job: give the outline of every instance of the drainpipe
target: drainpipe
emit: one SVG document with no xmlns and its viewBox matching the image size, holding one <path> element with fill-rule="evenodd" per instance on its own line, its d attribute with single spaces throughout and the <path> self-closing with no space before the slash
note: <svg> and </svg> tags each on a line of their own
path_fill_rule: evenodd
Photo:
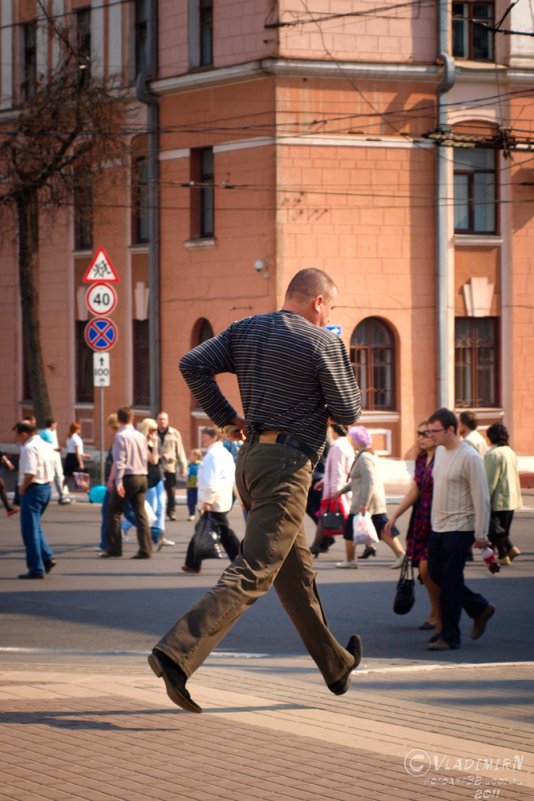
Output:
<svg viewBox="0 0 534 801">
<path fill-rule="evenodd" d="M 448 407 L 453 405 L 452 380 L 449 357 L 449 344 L 452 340 L 451 319 L 449 312 L 449 284 L 450 280 L 448 252 L 449 226 L 448 188 L 449 180 L 448 170 L 450 159 L 447 149 L 441 149 L 438 144 L 437 157 L 437 195 L 436 218 L 436 294 L 437 316 L 437 403 L 439 407 Z M 443 76 L 438 88 L 437 109 L 437 126 L 439 130 L 447 128 L 448 116 L 447 108 L 448 94 L 455 81 L 455 60 L 450 54 L 451 22 L 451 7 L 448 0 L 439 0 L 438 17 L 438 55 L 443 64 Z"/>
<path fill-rule="evenodd" d="M 149 393 L 151 413 L 154 418 L 161 407 L 160 344 L 161 337 L 160 328 L 160 275 L 159 184 L 159 103 L 157 96 L 149 89 L 149 82 L 157 75 L 157 0 L 147 0 L 147 50 L 146 67 L 138 74 L 136 82 L 136 92 L 138 100 L 147 105 L 147 134 L 148 148 L 147 152 L 148 172 L 148 274 L 149 300 L 148 307 L 149 325 Z"/>
</svg>

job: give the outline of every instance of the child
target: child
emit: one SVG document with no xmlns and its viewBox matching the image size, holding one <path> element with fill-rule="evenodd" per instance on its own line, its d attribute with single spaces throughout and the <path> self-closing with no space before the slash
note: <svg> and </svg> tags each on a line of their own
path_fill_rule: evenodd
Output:
<svg viewBox="0 0 534 801">
<path fill-rule="evenodd" d="M 189 514 L 188 520 L 191 521 L 195 520 L 195 515 L 198 496 L 198 490 L 197 486 L 198 478 L 198 472 L 202 457 L 202 451 L 199 449 L 192 449 L 189 455 L 187 479 L 186 478 L 187 498 L 187 503 Z"/>
</svg>

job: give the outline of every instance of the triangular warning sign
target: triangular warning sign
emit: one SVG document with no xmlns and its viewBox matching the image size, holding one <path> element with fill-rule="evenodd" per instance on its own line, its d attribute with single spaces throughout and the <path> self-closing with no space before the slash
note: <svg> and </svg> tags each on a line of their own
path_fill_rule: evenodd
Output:
<svg viewBox="0 0 534 801">
<path fill-rule="evenodd" d="M 83 283 L 89 283 L 98 281 L 112 283 L 120 280 L 104 248 L 99 248 L 83 278 Z"/>
</svg>

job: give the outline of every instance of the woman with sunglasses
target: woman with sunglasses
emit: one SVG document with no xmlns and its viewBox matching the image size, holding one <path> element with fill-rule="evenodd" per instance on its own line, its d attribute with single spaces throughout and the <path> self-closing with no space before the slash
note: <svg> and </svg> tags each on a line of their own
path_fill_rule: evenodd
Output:
<svg viewBox="0 0 534 801">
<path fill-rule="evenodd" d="M 417 432 L 418 453 L 415 464 L 414 477 L 407 493 L 386 525 L 386 530 L 394 525 L 396 520 L 412 506 L 412 510 L 406 538 L 406 552 L 414 567 L 418 567 L 420 579 L 427 590 L 431 607 L 426 621 L 419 627 L 423 630 L 440 629 L 439 587 L 431 580 L 428 570 L 428 541 L 431 529 L 431 512 L 433 485 L 432 473 L 436 444 L 428 431 L 428 421 L 424 420 L 418 425 Z"/>
</svg>

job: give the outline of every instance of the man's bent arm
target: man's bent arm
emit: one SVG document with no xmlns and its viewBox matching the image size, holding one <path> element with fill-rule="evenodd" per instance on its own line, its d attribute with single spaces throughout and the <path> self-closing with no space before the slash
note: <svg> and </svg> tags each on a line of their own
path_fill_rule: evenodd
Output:
<svg viewBox="0 0 534 801">
<path fill-rule="evenodd" d="M 222 393 L 214 377 L 217 374 L 225 372 L 235 372 L 233 366 L 230 347 L 230 336 L 227 328 L 220 335 L 201 344 L 182 357 L 179 364 L 180 370 L 188 386 L 202 409 L 214 423 L 220 427 L 227 426 L 238 414 Z"/>
</svg>

